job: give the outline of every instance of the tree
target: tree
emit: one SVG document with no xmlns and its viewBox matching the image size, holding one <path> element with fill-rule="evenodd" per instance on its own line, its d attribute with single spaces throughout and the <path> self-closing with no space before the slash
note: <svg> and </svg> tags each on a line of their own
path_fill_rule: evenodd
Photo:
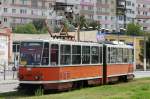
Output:
<svg viewBox="0 0 150 99">
<path fill-rule="evenodd" d="M 33 20 L 33 22 L 32 22 L 36 29 L 39 33 L 46 33 L 47 31 L 46 27 L 45 26 L 45 20 L 43 19 L 35 19 L 37 20 Z"/>
<path fill-rule="evenodd" d="M 74 22 L 73 23 L 74 26 L 77 27 L 79 26 L 77 25 L 80 25 L 80 29 L 84 28 L 82 27 L 88 28 L 87 21 L 84 15 L 79 16 L 81 15 L 77 15 L 75 18 Z"/>
<path fill-rule="evenodd" d="M 35 27 L 32 23 L 27 23 L 29 24 L 21 25 L 16 26 L 13 32 L 15 33 L 19 33 L 32 34 L 38 33 L 38 32 Z"/>
<path fill-rule="evenodd" d="M 126 34 L 129 35 L 134 35 L 132 36 L 136 35 L 135 36 L 143 35 L 143 31 L 141 30 L 141 26 L 138 24 L 133 23 L 129 23 L 127 26 L 127 30 Z"/>
<path fill-rule="evenodd" d="M 89 22 L 89 27 L 92 27 L 93 30 L 100 29 L 100 25 L 101 26 L 97 21 L 91 20 L 90 24 Z"/>
<path fill-rule="evenodd" d="M 35 27 L 38 31 L 41 31 L 45 26 L 44 19 L 35 19 L 37 20 L 33 20 L 33 22 L 32 22 Z"/>
</svg>

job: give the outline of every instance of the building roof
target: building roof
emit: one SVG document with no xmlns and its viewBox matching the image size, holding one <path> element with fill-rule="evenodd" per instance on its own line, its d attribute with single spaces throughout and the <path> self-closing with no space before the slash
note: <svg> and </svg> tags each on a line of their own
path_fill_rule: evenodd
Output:
<svg viewBox="0 0 150 99">
<path fill-rule="evenodd" d="M 13 41 L 29 40 L 34 39 L 43 39 L 47 40 L 52 39 L 49 34 L 17 34 L 13 33 Z M 80 34 L 80 41 L 86 41 L 97 42 L 96 35 L 97 35 L 97 31 L 81 31 Z M 112 37 L 117 38 L 118 36 L 118 35 L 114 34 L 106 34 L 106 37 L 104 38 Z M 133 38 L 133 36 L 124 35 L 119 35 L 119 37 L 120 38 Z M 75 40 L 77 40 L 77 33 L 73 32 L 69 32 L 69 35 L 74 35 L 75 36 Z M 134 37 L 138 39 L 142 39 L 145 37 L 141 36 L 134 36 Z"/>
</svg>

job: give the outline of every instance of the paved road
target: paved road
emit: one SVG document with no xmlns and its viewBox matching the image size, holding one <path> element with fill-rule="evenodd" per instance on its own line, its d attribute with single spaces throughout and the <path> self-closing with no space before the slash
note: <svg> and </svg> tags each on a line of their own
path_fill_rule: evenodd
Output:
<svg viewBox="0 0 150 99">
<path fill-rule="evenodd" d="M 17 72 L 10 71 L 6 71 L 5 76 L 6 74 L 5 79 L 8 80 L 17 79 Z M 4 80 L 4 72 L 0 72 L 0 80 Z"/>
<path fill-rule="evenodd" d="M 146 77 L 150 77 L 150 71 L 136 71 L 135 73 L 134 71 L 135 78 L 141 78 Z"/>
<path fill-rule="evenodd" d="M 16 91 L 16 89 L 18 87 L 18 81 L 17 80 L 10 80 L 12 77 L 11 72 L 7 78 L 9 78 L 10 79 L 5 81 L 4 80 L 0 80 L 1 82 L 0 82 L 0 93 L 11 92 L 11 91 Z M 135 78 L 150 77 L 150 71 L 137 71 L 133 73 L 135 74 Z M 3 84 L 2 82 L 4 82 Z M 3 76 L 1 75 L 1 76 Z M 2 78 L 2 77 L 1 77 Z M 8 81 L 8 82 L 7 82 Z"/>
<path fill-rule="evenodd" d="M 18 83 L 8 83 L 10 84 L 7 83 L 5 84 L 0 84 L 0 93 L 3 93 L 15 91 L 18 90 L 16 88 L 18 87 Z"/>
</svg>

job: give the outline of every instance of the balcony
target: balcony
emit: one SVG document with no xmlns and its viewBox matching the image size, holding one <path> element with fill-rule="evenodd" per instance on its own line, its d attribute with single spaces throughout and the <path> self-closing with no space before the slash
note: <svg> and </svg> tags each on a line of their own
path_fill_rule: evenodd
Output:
<svg viewBox="0 0 150 99">
<path fill-rule="evenodd" d="M 48 7 L 44 6 L 46 7 L 40 6 L 33 6 L 29 4 L 30 5 L 17 4 L 1 4 L 2 7 L 24 7 L 32 9 L 49 9 L 49 7 Z"/>
<path fill-rule="evenodd" d="M 36 15 L 22 14 L 12 14 L 6 13 L 2 13 L 3 14 L 0 16 L 6 17 L 10 17 L 19 18 L 23 18 L 36 19 L 45 19 L 47 17 L 45 16 L 40 15 Z"/>
<path fill-rule="evenodd" d="M 107 12 L 96 11 L 96 14 L 99 15 L 111 15 L 109 14 L 111 13 Z"/>
<path fill-rule="evenodd" d="M 105 8 L 110 8 L 110 5 L 108 4 L 96 3 L 97 8 L 98 7 Z"/>
<path fill-rule="evenodd" d="M 85 6 L 94 6 L 94 3 L 90 2 L 80 2 L 80 5 Z"/>
<path fill-rule="evenodd" d="M 150 19 L 150 16 L 141 15 L 137 15 L 136 18 L 139 19 Z"/>
</svg>

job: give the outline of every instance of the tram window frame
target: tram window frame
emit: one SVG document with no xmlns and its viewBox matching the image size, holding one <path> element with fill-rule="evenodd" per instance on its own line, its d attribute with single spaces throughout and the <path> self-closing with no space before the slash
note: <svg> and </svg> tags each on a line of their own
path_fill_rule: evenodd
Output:
<svg viewBox="0 0 150 99">
<path fill-rule="evenodd" d="M 61 45 L 60 46 L 60 65 L 70 65 L 71 63 L 71 45 L 63 44 Z M 68 51 L 68 48 L 67 47 L 63 47 L 66 46 L 70 47 Z"/>
<path fill-rule="evenodd" d="M 41 59 L 42 57 L 41 65 L 49 65 L 50 59 L 49 52 L 50 54 L 49 49 L 49 42 L 44 42 L 43 47 L 42 55 Z"/>
<path fill-rule="evenodd" d="M 103 62 L 103 47 L 101 45 L 99 48 L 99 63 L 102 64 Z"/>
<path fill-rule="evenodd" d="M 72 62 L 71 60 L 72 64 L 72 65 L 79 64 L 81 64 L 81 45 L 72 45 Z"/>
<path fill-rule="evenodd" d="M 111 64 L 110 63 L 110 50 L 111 52 L 110 48 L 112 47 L 107 47 L 107 63 Z"/>
<path fill-rule="evenodd" d="M 99 46 L 91 46 L 91 51 L 90 49 L 91 53 L 91 64 L 98 64 L 99 62 Z M 94 52 L 93 48 L 97 48 L 96 49 Z"/>
<path fill-rule="evenodd" d="M 118 48 L 117 51 L 117 62 L 115 63 L 123 63 L 123 48 Z"/>
<path fill-rule="evenodd" d="M 19 53 L 20 51 L 20 43 L 13 43 L 13 53 Z"/>
<path fill-rule="evenodd" d="M 50 47 L 50 64 L 53 66 L 55 66 L 59 64 L 59 52 L 60 48 L 59 50 L 59 44 L 51 44 Z M 54 51 L 53 53 L 51 52 Z M 55 59 L 54 57 L 55 55 Z M 55 53 L 54 54 L 54 52 L 55 52 Z M 52 55 L 53 55 L 53 56 L 52 57 Z M 52 60 L 53 60 L 53 61 L 52 62 Z"/>
<path fill-rule="evenodd" d="M 90 64 L 91 57 L 90 52 L 90 46 L 82 46 L 82 64 Z M 87 47 L 89 50 L 87 52 Z M 85 60 L 87 61 L 84 61 Z"/>
<path fill-rule="evenodd" d="M 128 63 L 128 51 L 127 50 L 129 49 L 125 48 L 123 50 L 123 63 Z"/>
<path fill-rule="evenodd" d="M 134 63 L 134 49 L 132 49 L 132 63 Z"/>
<path fill-rule="evenodd" d="M 129 54 L 128 59 L 129 57 L 129 63 L 133 63 L 133 53 L 132 49 L 129 49 Z"/>
<path fill-rule="evenodd" d="M 110 63 L 116 63 L 117 55 L 117 48 L 113 47 L 111 47 L 110 56 Z"/>
</svg>

